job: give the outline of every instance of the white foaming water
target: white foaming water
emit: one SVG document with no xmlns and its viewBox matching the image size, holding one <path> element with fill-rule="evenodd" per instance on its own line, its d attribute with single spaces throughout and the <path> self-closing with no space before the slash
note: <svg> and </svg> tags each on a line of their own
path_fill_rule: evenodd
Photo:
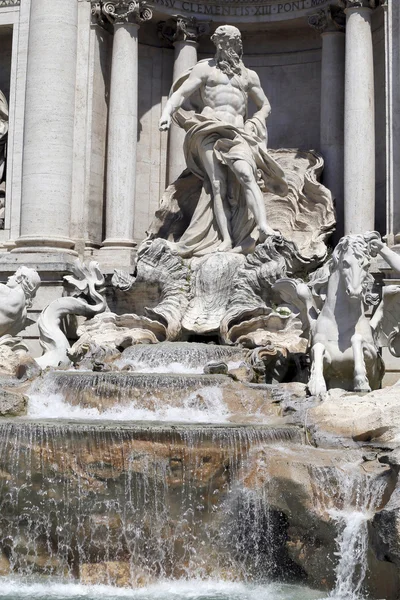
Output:
<svg viewBox="0 0 400 600">
<path fill-rule="evenodd" d="M 118 405 L 105 410 L 89 407 L 75 406 L 65 401 L 62 394 L 34 393 L 29 396 L 27 417 L 33 419 L 57 419 L 96 420 L 163 421 L 201 423 L 227 423 L 230 413 L 223 401 L 223 394 L 221 388 L 210 386 L 189 394 L 183 401 L 181 406 L 159 405 L 153 410 L 136 407 L 134 401 L 127 404 Z"/>
<path fill-rule="evenodd" d="M 370 514 L 358 511 L 337 511 L 333 510 L 329 513 L 338 523 L 340 532 L 336 540 L 338 548 L 337 554 L 340 558 L 336 571 L 337 578 L 335 588 L 329 597 L 338 600 L 355 600 L 360 598 L 361 589 L 366 575 L 367 563 L 366 559 L 368 548 L 368 530 L 367 525 Z"/>
<path fill-rule="evenodd" d="M 386 485 L 386 480 L 361 475 L 360 471 L 354 469 L 354 464 L 343 465 L 343 470 L 337 470 L 337 480 L 333 487 L 341 492 L 341 508 L 331 507 L 326 511 L 336 522 L 338 526 L 338 533 L 336 540 L 337 550 L 336 555 L 340 558 L 336 567 L 336 582 L 334 590 L 327 596 L 332 600 L 362 600 L 362 588 L 364 583 L 367 567 L 368 537 L 368 522 L 372 517 L 382 498 Z M 317 469 L 321 482 L 321 490 L 323 487 L 328 497 L 335 498 L 331 477 L 324 469 Z"/>
<path fill-rule="evenodd" d="M 9 600 L 22 600 L 33 598 L 48 600 L 67 600 L 71 598 L 79 599 L 108 600 L 131 598 L 135 600 L 314 600 L 321 599 L 321 593 L 304 587 L 285 584 L 248 585 L 248 584 L 217 581 L 164 581 L 148 587 L 136 589 L 118 588 L 102 585 L 93 586 L 71 583 L 48 582 L 44 583 L 22 583 L 20 580 L 1 578 L 0 597 Z"/>
<path fill-rule="evenodd" d="M 121 359 L 115 362 L 116 367 L 121 370 L 127 370 L 129 367 L 129 371 L 136 373 L 143 373 L 174 374 L 201 374 L 204 372 L 203 365 L 197 366 L 188 366 L 178 362 L 174 362 L 152 366 L 148 363 L 126 359 Z M 243 362 L 244 361 L 230 361 L 226 362 L 229 370 L 238 369 Z"/>
</svg>

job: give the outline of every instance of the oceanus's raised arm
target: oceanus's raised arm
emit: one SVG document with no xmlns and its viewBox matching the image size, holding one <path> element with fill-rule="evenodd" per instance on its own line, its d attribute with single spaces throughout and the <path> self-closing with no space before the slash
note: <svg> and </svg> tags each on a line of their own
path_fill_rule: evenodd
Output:
<svg viewBox="0 0 400 600">
<path fill-rule="evenodd" d="M 195 66 L 189 76 L 175 92 L 169 97 L 162 114 L 159 124 L 159 129 L 162 131 L 168 130 L 170 126 L 172 116 L 182 105 L 184 101 L 188 98 L 198 89 L 199 89 L 203 82 L 206 74 L 204 65 L 200 63 Z"/>
</svg>

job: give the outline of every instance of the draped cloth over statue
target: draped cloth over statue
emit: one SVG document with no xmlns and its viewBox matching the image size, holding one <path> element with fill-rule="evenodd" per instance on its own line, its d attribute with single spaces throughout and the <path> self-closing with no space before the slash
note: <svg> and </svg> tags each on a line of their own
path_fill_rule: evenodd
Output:
<svg viewBox="0 0 400 600">
<path fill-rule="evenodd" d="M 232 171 L 232 164 L 238 160 L 244 160 L 249 164 L 261 189 L 266 190 L 283 197 L 287 194 L 288 188 L 284 172 L 278 164 L 268 153 L 266 145 L 267 133 L 265 123 L 256 118 L 247 120 L 246 131 L 201 114 L 204 107 L 199 92 L 190 98 L 191 114 L 181 109 L 173 116 L 176 123 L 186 131 L 184 152 L 188 169 L 204 183 L 190 223 L 178 242 L 174 246 L 180 255 L 187 257 L 203 255 L 217 250 L 221 239 L 213 208 L 213 200 L 209 181 L 201 160 L 201 148 L 212 143 L 215 158 L 225 166 L 228 179 L 228 196 L 225 200 L 229 207 L 230 217 L 230 232 L 234 248 L 242 249 L 246 252 L 252 251 L 258 238 L 258 229 L 253 215 L 248 209 L 240 183 Z M 177 90 L 192 70 L 188 70 L 173 86 L 171 93 Z"/>
<path fill-rule="evenodd" d="M 188 168 L 165 190 L 148 232 L 148 237 L 144 244 L 155 238 L 165 239 L 176 253 L 184 258 L 200 257 L 217 252 L 222 240 L 215 216 L 210 183 L 204 169 L 200 155 L 201 147 L 212 144 L 215 158 L 225 167 L 228 181 L 228 196 L 225 200 L 230 212 L 230 233 L 234 249 L 244 254 L 252 253 L 259 237 L 258 228 L 254 217 L 246 203 L 243 190 L 232 170 L 232 166 L 236 160 L 246 161 L 251 167 L 262 192 L 269 226 L 280 232 L 283 237 L 296 245 L 299 255 L 305 263 L 319 264 L 326 257 L 327 249 L 325 242 L 334 228 L 335 220 L 332 193 L 318 181 L 324 165 L 322 157 L 314 150 L 304 151 L 297 149 L 267 149 L 267 132 L 265 123 L 256 117 L 246 120 L 245 129 L 238 129 L 217 119 L 201 114 L 204 107 L 200 91 L 196 91 L 173 116 L 175 122 L 186 131 L 184 150 Z M 171 95 L 189 75 L 189 70 L 172 86 Z"/>
</svg>

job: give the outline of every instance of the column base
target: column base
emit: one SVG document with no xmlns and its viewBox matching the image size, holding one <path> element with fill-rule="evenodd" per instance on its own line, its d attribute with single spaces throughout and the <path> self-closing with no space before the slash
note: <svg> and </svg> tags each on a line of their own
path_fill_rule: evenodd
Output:
<svg viewBox="0 0 400 600">
<path fill-rule="evenodd" d="M 17 253 L 49 253 L 60 252 L 69 254 L 73 256 L 78 256 L 78 253 L 73 249 L 75 245 L 74 241 L 68 238 L 60 237 L 56 236 L 52 237 L 50 236 L 46 237 L 40 236 L 20 236 L 15 242 L 15 247 L 10 252 Z"/>
<path fill-rule="evenodd" d="M 121 244 L 121 240 L 119 240 L 119 245 L 106 241 L 100 249 L 94 254 L 100 265 L 101 270 L 105 273 L 111 273 L 116 269 L 120 269 L 132 273 L 135 267 L 136 251 L 136 244 L 132 241 L 130 241 L 130 246 L 124 245 Z"/>
</svg>

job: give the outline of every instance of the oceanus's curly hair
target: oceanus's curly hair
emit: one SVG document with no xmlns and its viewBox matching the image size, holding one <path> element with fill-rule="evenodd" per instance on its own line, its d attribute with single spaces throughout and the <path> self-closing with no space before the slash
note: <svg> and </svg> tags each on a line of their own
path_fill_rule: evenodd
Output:
<svg viewBox="0 0 400 600">
<path fill-rule="evenodd" d="M 224 25 L 217 28 L 211 38 L 216 47 L 216 54 L 215 59 L 219 69 L 226 74 L 231 75 L 235 74 L 240 75 L 243 67 L 242 59 L 243 49 L 240 30 L 234 26 L 228 25 Z"/>
<path fill-rule="evenodd" d="M 374 278 L 367 270 L 371 263 L 371 256 L 369 248 L 369 242 L 377 239 L 381 239 L 379 232 L 369 232 L 365 234 L 356 234 L 343 236 L 335 248 L 331 257 L 325 264 L 314 272 L 311 276 L 308 284 L 314 295 L 322 297 L 326 295 L 327 285 L 330 275 L 337 269 L 343 254 L 350 248 L 353 250 L 355 256 L 359 261 L 361 266 L 366 269 L 366 275 L 362 283 L 363 293 L 363 299 L 366 305 L 376 305 L 379 301 L 379 295 L 371 292 L 372 287 L 374 283 Z"/>
</svg>

